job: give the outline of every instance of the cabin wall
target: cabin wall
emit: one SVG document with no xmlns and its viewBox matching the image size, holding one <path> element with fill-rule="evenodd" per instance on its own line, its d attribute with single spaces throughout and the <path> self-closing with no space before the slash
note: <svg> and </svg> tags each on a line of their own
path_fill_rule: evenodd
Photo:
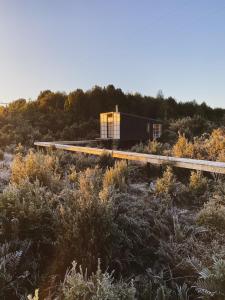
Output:
<svg viewBox="0 0 225 300">
<path fill-rule="evenodd" d="M 139 141 L 150 139 L 152 139 L 152 124 L 149 120 L 142 118 L 137 117 L 124 114 L 121 114 L 120 131 L 120 136 L 121 140 L 130 140 L 130 141 L 134 140 Z M 149 123 L 149 132 L 147 129 Z"/>
<path fill-rule="evenodd" d="M 137 141 L 152 140 L 156 137 L 153 133 L 153 128 L 154 124 L 161 124 L 157 122 L 157 121 L 133 115 L 117 112 L 110 112 L 106 113 L 100 113 L 100 135 L 101 139 L 109 139 L 125 141 Z"/>
</svg>

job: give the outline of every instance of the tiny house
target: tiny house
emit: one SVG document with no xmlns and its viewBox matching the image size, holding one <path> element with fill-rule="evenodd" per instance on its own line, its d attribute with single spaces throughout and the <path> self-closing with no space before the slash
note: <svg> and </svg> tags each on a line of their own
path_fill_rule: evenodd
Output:
<svg viewBox="0 0 225 300">
<path fill-rule="evenodd" d="M 100 114 L 100 138 L 103 139 L 115 140 L 128 141 L 137 141 L 152 140 L 156 139 L 160 137 L 162 133 L 162 123 L 158 120 L 153 119 L 135 115 L 116 111 L 117 112 L 108 112 Z"/>
</svg>

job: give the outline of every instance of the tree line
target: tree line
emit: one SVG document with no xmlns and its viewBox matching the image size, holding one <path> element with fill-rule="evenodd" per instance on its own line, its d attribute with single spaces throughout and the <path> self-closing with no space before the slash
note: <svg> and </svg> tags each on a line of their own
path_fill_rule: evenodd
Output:
<svg viewBox="0 0 225 300">
<path fill-rule="evenodd" d="M 195 101 L 190 101 L 182 103 L 171 97 L 164 98 L 162 93 L 158 93 L 157 97 L 145 96 L 137 93 L 135 94 L 125 93 L 119 88 L 115 88 L 112 84 L 105 87 L 96 86 L 89 90 L 85 91 L 81 89 L 77 89 L 69 93 L 61 92 L 53 92 L 49 90 L 41 91 L 36 100 L 32 101 L 24 99 L 20 99 L 13 101 L 6 107 L 0 107 L 0 141 L 2 141 L 2 135 L 9 134 L 13 132 L 15 133 L 7 138 L 18 142 L 18 138 L 26 139 L 30 131 L 36 138 L 44 136 L 46 139 L 57 138 L 63 138 L 96 137 L 98 130 L 98 121 L 100 112 L 114 111 L 117 104 L 121 112 L 131 113 L 152 118 L 157 118 L 163 120 L 167 123 L 171 119 L 175 120 L 181 118 L 199 116 L 220 126 L 224 123 L 225 117 L 225 109 L 219 108 L 211 108 L 204 102 L 199 104 Z"/>
</svg>

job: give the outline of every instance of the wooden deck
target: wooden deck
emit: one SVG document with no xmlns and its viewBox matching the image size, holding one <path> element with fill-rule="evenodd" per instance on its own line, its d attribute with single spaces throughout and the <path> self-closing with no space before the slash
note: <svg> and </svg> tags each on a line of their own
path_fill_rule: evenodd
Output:
<svg viewBox="0 0 225 300">
<path fill-rule="evenodd" d="M 175 167 L 190 169 L 210 172 L 215 173 L 225 174 L 225 162 L 219 162 L 202 160 L 183 158 L 174 157 L 157 155 L 138 153 L 125 151 L 113 150 L 96 148 L 92 147 L 74 146 L 72 145 L 79 144 L 84 144 L 89 141 L 79 141 L 73 142 L 63 141 L 61 142 L 35 142 L 34 145 L 41 147 L 48 147 L 56 149 L 66 150 L 67 151 L 78 152 L 95 155 L 100 155 L 104 153 L 109 153 L 112 157 L 127 160 L 137 161 L 139 162 L 155 164 L 159 165 L 168 164 Z"/>
</svg>

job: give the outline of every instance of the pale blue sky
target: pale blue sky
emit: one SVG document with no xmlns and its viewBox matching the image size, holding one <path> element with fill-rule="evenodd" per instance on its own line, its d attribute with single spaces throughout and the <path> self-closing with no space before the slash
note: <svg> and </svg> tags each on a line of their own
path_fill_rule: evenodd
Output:
<svg viewBox="0 0 225 300">
<path fill-rule="evenodd" d="M 88 89 L 97 84 L 102 86 L 110 84 L 120 87 L 126 92 L 139 92 L 143 94 L 155 96 L 158 90 L 162 89 L 165 96 L 171 96 L 183 101 L 196 99 L 199 103 L 203 101 L 214 107 L 219 106 L 225 108 L 225 0 L 219 0 L 116 0 L 0 0 L 0 101 L 8 101 L 22 97 L 35 99 L 41 90 L 47 89 L 64 91 L 68 92 L 77 88 Z"/>
</svg>

